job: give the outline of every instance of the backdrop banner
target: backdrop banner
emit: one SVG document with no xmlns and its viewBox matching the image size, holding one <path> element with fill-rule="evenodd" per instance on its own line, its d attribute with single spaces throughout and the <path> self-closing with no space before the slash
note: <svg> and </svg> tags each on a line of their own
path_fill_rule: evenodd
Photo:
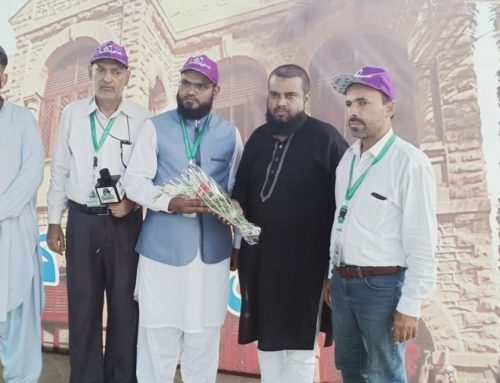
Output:
<svg viewBox="0 0 500 383">
<path fill-rule="evenodd" d="M 16 37 L 16 52 L 11 55 L 8 70 L 11 80 L 5 93 L 6 98 L 29 108 L 38 120 L 46 154 L 45 179 L 37 197 L 46 303 L 43 319 L 43 344 L 48 349 L 59 351 L 68 348 L 68 324 L 65 258 L 51 252 L 46 245 L 47 215 L 46 198 L 50 180 L 49 171 L 56 133 L 63 108 L 73 101 L 94 94 L 88 75 L 88 62 L 92 51 L 102 42 L 114 39 L 128 49 L 131 78 L 124 96 L 148 107 L 153 114 L 175 107 L 180 68 L 188 56 L 206 54 L 219 64 L 221 92 L 214 105 L 214 111 L 236 123 L 245 142 L 265 118 L 268 74 L 279 64 L 296 63 L 307 70 L 311 78 L 310 114 L 333 125 L 350 142 L 354 141 L 346 127 L 343 97 L 330 89 L 331 78 L 339 74 L 354 73 L 363 66 L 385 67 L 395 81 L 397 106 L 393 126 L 396 133 L 425 152 L 433 164 L 438 186 L 438 216 L 439 228 L 437 293 L 424 305 L 417 339 L 408 343 L 406 358 L 409 381 L 413 383 L 436 382 L 500 382 L 499 215 L 500 184 L 499 89 L 500 58 L 499 49 L 500 1 L 380 0 L 376 1 L 342 0 L 29 0 L 9 19 Z M 222 331 L 220 369 L 247 374 L 259 374 L 255 345 L 241 346 L 237 344 L 240 299 L 237 274 L 231 274 L 227 319 Z M 334 365 L 334 348 L 319 347 L 316 378 L 320 382 L 341 382 L 340 376 Z"/>
</svg>

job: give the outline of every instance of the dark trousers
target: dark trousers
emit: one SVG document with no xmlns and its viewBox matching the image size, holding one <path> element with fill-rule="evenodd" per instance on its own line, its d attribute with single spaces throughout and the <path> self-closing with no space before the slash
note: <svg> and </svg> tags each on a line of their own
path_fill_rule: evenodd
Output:
<svg viewBox="0 0 500 383">
<path fill-rule="evenodd" d="M 138 259 L 135 247 L 142 223 L 142 213 L 140 209 L 122 218 L 115 218 L 111 215 L 105 216 L 87 215 L 70 206 L 67 227 L 67 247 L 66 251 L 69 312 L 69 346 L 71 373 L 70 383 L 136 383 L 136 347 L 137 341 L 138 307 L 133 297 Z M 102 338 L 104 293 L 107 300 L 106 347 L 104 354 Z"/>
</svg>

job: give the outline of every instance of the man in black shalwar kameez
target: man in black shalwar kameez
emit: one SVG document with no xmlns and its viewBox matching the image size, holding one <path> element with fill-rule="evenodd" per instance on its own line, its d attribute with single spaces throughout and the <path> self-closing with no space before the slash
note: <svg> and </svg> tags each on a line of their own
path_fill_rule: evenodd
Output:
<svg viewBox="0 0 500 383">
<path fill-rule="evenodd" d="M 314 375 L 315 355 L 314 349 L 319 322 L 321 322 L 321 331 L 330 332 L 329 309 L 322 310 L 323 321 L 319 321 L 322 287 L 328 271 L 330 233 L 335 209 L 334 190 L 336 168 L 348 144 L 334 127 L 305 114 L 305 105 L 309 98 L 309 78 L 303 69 L 295 65 L 282 65 L 272 72 L 268 80 L 267 123 L 256 129 L 246 144 L 233 191 L 233 198 L 239 202 L 248 220 L 262 227 L 259 245 L 251 246 L 242 242 L 238 263 L 242 302 L 239 331 L 239 343 L 244 344 L 257 341 L 262 382 L 277 383 L 311 383 Z"/>
</svg>

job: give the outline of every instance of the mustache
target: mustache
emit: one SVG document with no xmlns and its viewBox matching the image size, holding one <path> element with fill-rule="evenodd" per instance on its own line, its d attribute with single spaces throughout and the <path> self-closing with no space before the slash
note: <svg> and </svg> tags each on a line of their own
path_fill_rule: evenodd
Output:
<svg viewBox="0 0 500 383">
<path fill-rule="evenodd" d="M 351 117 L 348 121 L 349 123 L 353 122 L 357 122 L 362 124 L 365 125 L 365 123 L 362 119 L 354 117 Z"/>
<path fill-rule="evenodd" d="M 288 110 L 288 108 L 286 107 L 279 107 L 281 106 L 274 108 L 274 110 L 272 111 L 277 112 L 281 112 L 279 111 L 287 112 Z"/>
</svg>

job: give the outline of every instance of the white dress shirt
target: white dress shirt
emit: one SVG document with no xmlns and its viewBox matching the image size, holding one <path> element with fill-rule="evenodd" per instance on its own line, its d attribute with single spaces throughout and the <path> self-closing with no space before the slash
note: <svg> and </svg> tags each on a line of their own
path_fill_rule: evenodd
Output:
<svg viewBox="0 0 500 383">
<path fill-rule="evenodd" d="M 150 114 L 147 109 L 129 100 L 124 99 L 117 110 L 110 118 L 116 118 L 107 138 L 99 152 L 95 153 L 92 142 L 90 123 L 90 115 L 95 111 L 96 132 L 98 142 L 109 120 L 99 109 L 93 97 L 76 101 L 65 108 L 62 114 L 56 139 L 51 166 L 51 182 L 48 194 L 48 216 L 49 224 L 60 224 L 62 216 L 67 207 L 67 201 L 71 200 L 79 204 L 86 204 L 88 189 L 94 187 L 99 175 L 99 170 L 107 167 L 112 175 L 123 175 L 131 153 L 133 145 L 125 144 L 120 145 L 120 141 L 135 143 L 136 136 L 140 127 Z M 98 159 L 96 168 L 94 170 L 94 156 Z"/>
<path fill-rule="evenodd" d="M 124 180 L 127 195 L 134 201 L 145 207 L 154 211 L 161 211 L 169 213 L 168 207 L 171 197 L 164 194 L 157 198 L 161 194 L 158 187 L 154 185 L 152 181 L 156 175 L 157 171 L 157 156 L 158 150 L 156 130 L 152 122 L 148 119 L 142 128 L 134 148 L 133 160 L 127 170 Z M 230 169 L 228 183 L 229 195 L 234 185 L 236 174 L 243 150 L 243 144 L 239 133 L 236 129 L 235 147 L 230 164 Z"/>
<path fill-rule="evenodd" d="M 353 184 L 380 152 L 393 133 L 392 128 L 382 139 L 361 155 L 361 143 L 358 139 L 345 153 L 336 171 L 336 182 L 335 193 L 337 209 L 332 230 L 330 255 L 333 262 L 335 245 L 342 247 L 340 263 L 359 266 L 401 266 L 407 268 L 405 280 L 397 309 L 401 313 L 416 317 L 420 316 L 421 301 L 431 296 L 435 286 L 436 263 L 434 254 L 437 239 L 436 202 L 436 189 L 433 170 L 430 161 L 425 154 L 410 144 L 398 137 L 384 157 L 376 165 L 372 166 L 356 193 L 348 203 L 348 209 L 341 231 L 337 230 L 340 207 L 345 203 L 345 197 L 348 186 L 352 157 L 356 156 L 352 179 Z"/>
<path fill-rule="evenodd" d="M 188 333 L 200 333 L 207 327 L 223 325 L 228 298 L 229 274 L 229 258 L 214 264 L 205 264 L 201 259 L 199 250 L 194 260 L 185 266 L 171 266 L 140 256 L 139 261 L 135 294 L 140 310 L 139 326 L 151 328 L 168 327 L 178 328 Z M 158 199 L 159 189 L 152 182 L 157 172 L 157 156 L 158 150 L 156 130 L 152 122 L 148 119 L 142 127 L 134 148 L 133 158 L 127 169 L 124 181 L 127 194 L 132 200 L 151 210 L 169 213 L 168 207 L 171 198 L 164 194 Z M 241 158 L 243 147 L 240 135 L 236 129 L 236 143 L 230 165 L 228 185 L 230 193 L 234 184 L 236 172 Z"/>
</svg>

